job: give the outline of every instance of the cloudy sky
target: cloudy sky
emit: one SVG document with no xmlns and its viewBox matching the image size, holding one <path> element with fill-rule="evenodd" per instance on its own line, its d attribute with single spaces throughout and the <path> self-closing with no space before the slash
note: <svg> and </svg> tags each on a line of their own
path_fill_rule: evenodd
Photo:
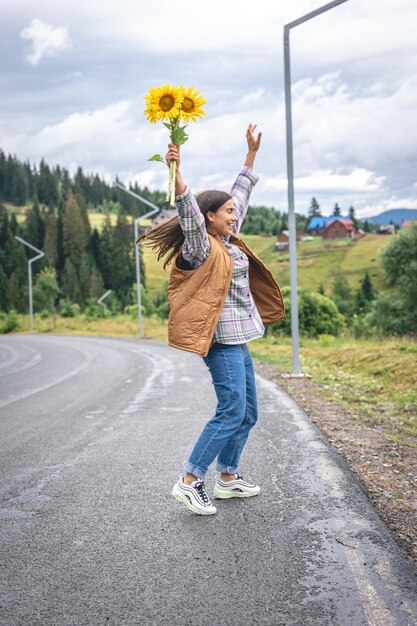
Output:
<svg viewBox="0 0 417 626">
<path fill-rule="evenodd" d="M 190 139 L 183 149 L 182 170 L 187 183 L 194 192 L 207 188 L 228 189 L 245 156 L 245 129 L 249 121 L 257 124 L 264 137 L 255 168 L 261 177 L 251 201 L 286 210 L 287 200 L 284 89 L 282 32 L 285 24 L 326 3 L 319 0 L 259 0 L 255 3 L 238 0 L 200 2 L 124 0 L 62 0 L 0 0 L 0 67 L 2 90 L 0 105 L 0 148 L 34 164 L 44 157 L 48 163 L 63 165 L 74 171 L 79 165 L 112 181 L 117 174 L 122 181 L 137 180 L 139 184 L 163 190 L 168 176 L 163 165 L 145 160 L 156 152 L 164 152 L 168 140 L 166 128 L 148 124 L 143 114 L 144 95 L 150 87 L 169 83 L 195 86 L 207 99 L 205 120 L 190 125 Z M 373 215 L 388 208 L 417 207 L 417 8 L 416 0 L 350 0 L 291 31 L 291 46 L 296 210 L 306 213 L 312 196 L 316 197 L 326 214 L 337 202 L 346 211 L 352 203 L 360 216 Z"/>
</svg>

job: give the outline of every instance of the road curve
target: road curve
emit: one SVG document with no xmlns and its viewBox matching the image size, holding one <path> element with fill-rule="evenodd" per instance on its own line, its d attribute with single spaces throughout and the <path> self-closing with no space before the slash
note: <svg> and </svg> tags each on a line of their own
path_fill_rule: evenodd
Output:
<svg viewBox="0 0 417 626">
<path fill-rule="evenodd" d="M 417 623 L 417 579 L 413 567 L 402 557 L 392 537 L 345 464 L 293 400 L 272 382 L 257 376 L 260 418 L 245 450 L 240 469 L 244 475 L 262 485 L 261 496 L 243 501 L 219 501 L 216 517 L 196 517 L 171 497 L 170 491 L 197 435 L 214 408 L 215 399 L 207 370 L 199 357 L 153 341 L 54 335 L 19 335 L 0 336 L 0 507 L 1 550 L 0 555 L 0 624 L 7 626 L 114 625 L 221 626 L 273 625 L 320 626 L 408 626 Z M 213 473 L 205 483 L 211 493 Z"/>
</svg>

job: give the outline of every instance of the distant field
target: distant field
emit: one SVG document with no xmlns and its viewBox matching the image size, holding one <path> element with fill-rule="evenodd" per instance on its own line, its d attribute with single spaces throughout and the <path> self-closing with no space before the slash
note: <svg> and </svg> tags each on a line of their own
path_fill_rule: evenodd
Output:
<svg viewBox="0 0 417 626">
<path fill-rule="evenodd" d="M 89 218 L 90 224 L 92 229 L 96 228 L 99 232 L 102 230 L 106 216 L 106 213 L 94 212 L 88 211 Z M 26 219 L 26 213 L 31 207 L 15 207 L 11 205 L 6 204 L 7 208 L 15 214 L 18 223 L 23 223 Z M 117 220 L 117 215 L 114 213 L 109 213 L 111 225 L 114 226 Z M 127 216 L 128 222 L 133 223 L 133 216 Z M 142 223 L 145 225 L 149 225 L 149 221 L 146 220 Z"/>
<path fill-rule="evenodd" d="M 323 284 L 326 293 L 330 292 L 334 279 L 335 274 L 338 269 L 342 270 L 352 288 L 357 289 L 368 269 L 373 285 L 379 290 L 385 289 L 383 271 L 379 264 L 379 250 L 388 243 L 390 237 L 370 234 L 357 241 L 352 242 L 341 240 L 324 244 L 321 237 L 314 237 L 313 241 L 307 242 L 298 242 L 298 281 L 300 287 L 315 291 Z M 276 238 L 272 236 L 245 235 L 241 238 L 257 253 L 270 269 L 280 286 L 289 286 L 289 252 L 275 252 L 275 244 Z M 158 263 L 155 254 L 150 250 L 144 247 L 144 258 L 147 280 L 147 287 L 151 295 L 162 292 L 166 287 L 169 274 L 162 269 L 162 263 Z"/>
</svg>

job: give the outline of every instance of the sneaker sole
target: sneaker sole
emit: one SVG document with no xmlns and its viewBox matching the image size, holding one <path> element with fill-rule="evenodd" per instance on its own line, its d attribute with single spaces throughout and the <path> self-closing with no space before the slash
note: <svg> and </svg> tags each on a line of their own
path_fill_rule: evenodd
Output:
<svg viewBox="0 0 417 626">
<path fill-rule="evenodd" d="M 181 493 L 177 492 L 175 485 L 172 491 L 172 494 L 177 500 L 183 504 L 190 510 L 196 514 L 201 515 L 212 515 L 216 513 L 218 511 L 209 512 L 205 512 L 202 510 L 198 509 L 191 504 Z"/>
<path fill-rule="evenodd" d="M 214 498 L 219 499 L 241 498 L 249 497 L 253 497 L 259 495 L 259 492 L 255 493 L 242 493 L 220 492 L 215 492 L 214 494 Z"/>
</svg>

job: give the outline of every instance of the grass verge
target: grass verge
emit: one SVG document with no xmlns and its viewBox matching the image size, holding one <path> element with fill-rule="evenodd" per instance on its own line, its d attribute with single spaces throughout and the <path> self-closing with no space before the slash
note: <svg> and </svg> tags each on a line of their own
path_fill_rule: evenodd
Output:
<svg viewBox="0 0 417 626">
<path fill-rule="evenodd" d="M 324 336 L 319 339 L 302 339 L 300 353 L 302 372 L 310 375 L 322 386 L 325 396 L 345 408 L 354 408 L 359 420 L 369 423 L 377 424 L 382 428 L 384 436 L 401 445 L 417 446 L 417 352 L 417 342 L 410 339 L 370 339 L 336 338 Z M 265 338 L 251 344 L 252 355 L 260 360 L 267 362 L 280 371 L 291 371 L 291 342 L 289 338 Z"/>
</svg>

